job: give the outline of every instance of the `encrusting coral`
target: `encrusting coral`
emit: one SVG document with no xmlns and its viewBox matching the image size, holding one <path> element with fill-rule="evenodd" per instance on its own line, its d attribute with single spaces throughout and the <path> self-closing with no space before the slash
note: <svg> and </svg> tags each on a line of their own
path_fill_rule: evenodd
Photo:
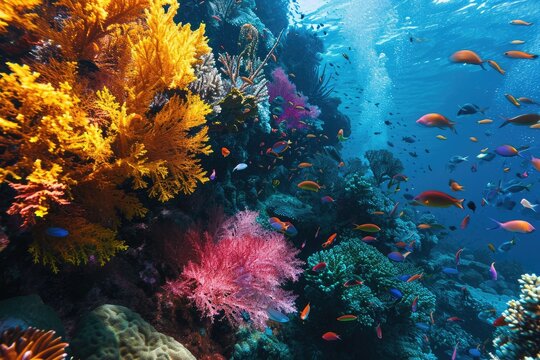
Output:
<svg viewBox="0 0 540 360">
<path fill-rule="evenodd" d="M 503 312 L 504 321 L 507 325 L 499 333 L 492 343 L 495 348 L 496 358 L 501 359 L 531 360 L 540 358 L 540 292 L 540 277 L 534 274 L 523 274 L 519 281 L 521 289 L 520 300 L 512 300 L 508 302 L 508 309 Z"/>
<path fill-rule="evenodd" d="M 47 331 L 31 328 L 23 330 L 19 328 L 14 328 L 4 331 L 0 336 L 0 357 L 4 360 L 60 360 L 67 357 L 66 349 L 69 343 L 62 342 L 60 337 L 56 335 L 54 331 Z"/>
<path fill-rule="evenodd" d="M 200 183 L 209 181 L 197 156 L 211 154 L 205 119 L 212 109 L 197 94 L 189 91 L 188 86 L 196 79 L 195 68 L 210 51 L 204 32 L 204 25 L 193 31 L 189 25 L 176 25 L 173 19 L 178 9 L 177 1 L 151 0 L 73 1 L 65 0 L 51 4 L 38 30 L 43 48 L 55 48 L 55 56 L 43 51 L 45 58 L 30 61 L 30 65 L 7 63 L 11 73 L 0 73 L 0 183 L 8 182 L 17 194 L 9 213 L 21 215 L 22 226 L 33 230 L 34 241 L 30 248 L 35 260 L 46 264 L 57 272 L 59 260 L 75 264 L 85 263 L 93 256 L 102 265 L 119 250 L 125 249 L 124 243 L 116 238 L 116 231 L 122 220 L 144 215 L 146 211 L 139 199 L 131 190 L 147 189 L 149 196 L 165 202 L 180 193 L 191 194 Z M 46 235 L 45 229 L 51 226 L 65 228 L 70 233 L 66 239 Z"/>
</svg>

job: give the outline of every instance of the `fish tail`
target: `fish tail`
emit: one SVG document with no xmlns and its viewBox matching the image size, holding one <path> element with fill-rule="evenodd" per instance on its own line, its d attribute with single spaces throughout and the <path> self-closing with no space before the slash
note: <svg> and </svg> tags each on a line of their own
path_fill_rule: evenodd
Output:
<svg viewBox="0 0 540 360">
<path fill-rule="evenodd" d="M 501 128 L 509 124 L 510 123 L 509 119 L 504 117 L 500 115 L 498 116 L 500 117 L 504 120 L 506 120 L 498 127 Z"/>
<path fill-rule="evenodd" d="M 535 59 L 539 57 L 539 55 L 532 55 L 532 58 Z"/>
<path fill-rule="evenodd" d="M 484 63 L 481 63 L 479 64 L 483 70 L 487 71 L 486 66 L 485 68 Z"/>
<path fill-rule="evenodd" d="M 455 127 L 456 123 L 450 123 L 450 127 L 451 131 L 455 134 L 457 134 L 457 131 Z"/>
<path fill-rule="evenodd" d="M 465 209 L 463 207 L 463 204 L 462 204 L 464 200 L 465 199 L 460 199 L 454 204 L 461 209 Z"/>
<path fill-rule="evenodd" d="M 492 228 L 487 228 L 487 230 L 496 230 L 502 228 L 502 224 L 496 220 L 492 218 L 489 219 L 493 221 L 498 225 Z"/>
</svg>

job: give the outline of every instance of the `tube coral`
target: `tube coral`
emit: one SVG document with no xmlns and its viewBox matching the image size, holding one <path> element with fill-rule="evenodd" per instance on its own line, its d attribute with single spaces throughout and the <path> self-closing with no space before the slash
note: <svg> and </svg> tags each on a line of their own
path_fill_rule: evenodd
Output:
<svg viewBox="0 0 540 360">
<path fill-rule="evenodd" d="M 8 213 L 22 217 L 22 227 L 33 230 L 34 241 L 30 249 L 36 261 L 48 264 L 56 272 L 60 261 L 76 264 L 85 263 L 92 257 L 103 264 L 126 245 L 115 236 L 122 220 L 144 215 L 147 211 L 132 190 L 147 189 L 149 196 L 166 201 L 181 193 L 190 195 L 200 183 L 209 181 L 198 157 L 211 153 L 205 119 L 212 109 L 197 95 L 187 88 L 196 79 L 195 68 L 210 51 L 204 32 L 204 25 L 193 31 L 189 25 L 177 25 L 173 19 L 178 9 L 178 2 L 168 0 L 110 0 L 80 1 L 62 0 L 49 6 L 35 33 L 41 36 L 42 54 L 29 65 L 8 63 L 9 73 L 0 74 L 0 183 L 7 182 L 17 193 Z M 62 227 L 70 232 L 66 240 L 45 235 L 45 229 L 50 226 Z"/>
<path fill-rule="evenodd" d="M 301 273 L 302 262 L 295 257 L 300 252 L 289 245 L 283 235 L 265 230 L 256 221 L 258 212 L 244 211 L 225 221 L 214 237 L 204 233 L 201 243 L 196 242 L 197 233 L 193 231 L 190 235 L 195 242 L 196 260 L 188 263 L 185 267 L 180 278 L 167 283 L 165 290 L 169 297 L 187 297 L 205 317 L 213 318 L 221 314 L 234 326 L 239 327 L 248 317 L 256 328 L 263 329 L 268 318 L 267 310 L 271 308 L 288 313 L 295 311 L 293 294 L 280 288 L 283 283 L 289 280 L 296 281 Z"/>
</svg>

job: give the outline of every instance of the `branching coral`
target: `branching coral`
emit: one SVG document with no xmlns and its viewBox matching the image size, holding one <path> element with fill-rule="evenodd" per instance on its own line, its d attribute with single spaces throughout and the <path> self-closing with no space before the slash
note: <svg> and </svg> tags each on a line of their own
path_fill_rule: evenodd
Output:
<svg viewBox="0 0 540 360">
<path fill-rule="evenodd" d="M 368 161 L 374 177 L 376 182 L 380 185 L 385 179 L 390 178 L 395 175 L 403 171 L 403 166 L 400 160 L 394 157 L 392 153 L 387 150 L 383 149 L 381 150 L 368 150 L 365 154 L 365 156 Z"/>
<path fill-rule="evenodd" d="M 28 360 L 60 360 L 67 357 L 66 349 L 69 343 L 62 342 L 60 337 L 56 335 L 54 331 L 46 331 L 33 328 L 28 328 L 24 331 L 19 328 L 15 328 L 4 331 L 0 336 L 0 357 L 5 360 L 17 360 L 21 359 Z"/>
<path fill-rule="evenodd" d="M 35 20 L 38 16 L 30 10 L 42 4 L 42 0 L 4 0 L 2 3 L 2 7 L 0 10 L 0 34 L 7 32 L 9 26 L 12 26 L 28 30 L 36 30 Z"/>
<path fill-rule="evenodd" d="M 216 67 L 215 59 L 213 53 L 202 55 L 201 59 L 201 63 L 195 65 L 195 74 L 197 79 L 188 86 L 189 90 L 197 94 L 205 101 L 213 105 L 213 109 L 214 113 L 219 113 L 221 109 L 217 103 L 226 95 L 221 74 Z"/>
<path fill-rule="evenodd" d="M 317 118 L 320 113 L 318 107 L 309 104 L 307 97 L 299 94 L 294 84 L 290 82 L 285 72 L 282 68 L 277 68 L 272 72 L 273 81 L 268 84 L 269 100 L 274 106 L 273 111 L 275 122 L 278 124 L 286 120 L 287 127 L 301 129 L 306 127 L 305 122 Z"/>
<path fill-rule="evenodd" d="M 294 302 L 295 296 L 279 287 L 288 280 L 296 281 L 300 275 L 302 262 L 295 257 L 298 251 L 288 244 L 283 235 L 263 229 L 256 221 L 258 212 L 243 211 L 226 221 L 213 237 L 207 233 L 203 234 L 202 239 L 198 239 L 196 231 L 190 235 L 195 243 L 196 260 L 186 265 L 180 278 L 167 283 L 165 290 L 168 297 L 187 297 L 199 310 L 204 316 L 212 319 L 221 314 L 234 326 L 241 326 L 248 317 L 256 328 L 263 329 L 268 316 L 267 311 L 270 308 L 289 313 L 295 311 Z"/>
<path fill-rule="evenodd" d="M 521 289 L 520 300 L 512 300 L 508 302 L 508 309 L 503 312 L 504 321 L 508 324 L 508 330 L 502 330 L 493 342 L 495 349 L 496 356 L 501 359 L 536 359 L 540 358 L 540 324 L 539 320 L 540 314 L 540 278 L 534 274 L 524 274 L 519 281 Z"/>
<path fill-rule="evenodd" d="M 418 282 L 405 283 L 398 279 L 399 269 L 375 248 L 357 239 L 342 238 L 341 243 L 328 250 L 318 252 L 308 258 L 309 269 L 321 262 L 325 262 L 327 267 L 318 273 L 308 270 L 305 274 L 307 285 L 306 290 L 312 305 L 320 307 L 318 312 L 337 316 L 351 313 L 359 317 L 359 324 L 351 331 L 363 331 L 370 330 L 380 321 L 391 314 L 393 310 L 400 314 L 401 320 L 408 317 L 414 321 L 426 321 L 429 317 L 429 313 L 435 309 L 435 297 L 431 292 Z M 403 295 L 399 302 L 393 302 L 388 292 L 392 288 L 398 289 Z M 359 279 L 363 281 L 363 285 L 354 287 L 344 287 L 344 283 L 352 279 Z M 411 302 L 418 295 L 418 312 L 411 312 Z M 316 324 L 323 323 L 325 315 L 321 315 L 321 319 L 316 320 Z M 326 309 L 327 304 L 331 304 L 332 309 Z"/>
<path fill-rule="evenodd" d="M 0 183 L 8 181 L 17 194 L 9 212 L 22 216 L 23 227 L 33 226 L 34 240 L 31 250 L 36 261 L 47 263 L 56 271 L 59 260 L 77 264 L 87 262 L 92 256 L 102 264 L 125 246 L 115 235 L 122 219 L 145 215 L 146 209 L 131 190 L 148 189 L 148 195 L 165 202 L 180 193 L 191 194 L 198 184 L 208 180 L 197 156 L 211 153 L 207 135 L 206 116 L 211 110 L 198 94 L 193 93 L 187 88 L 196 78 L 195 69 L 210 51 L 204 33 L 204 25 L 193 32 L 189 25 L 177 25 L 173 19 L 178 9 L 177 1 L 166 0 L 111 0 L 79 1 L 63 0 L 50 5 L 37 32 L 49 46 L 59 48 L 59 53 L 48 59 L 38 59 L 31 64 L 43 74 L 39 74 L 26 65 L 8 64 L 11 73 L 0 74 Z M 63 226 L 70 232 L 67 240 L 43 236 L 47 226 Z M 151 107 L 159 97 L 163 100 L 158 107 Z"/>
</svg>

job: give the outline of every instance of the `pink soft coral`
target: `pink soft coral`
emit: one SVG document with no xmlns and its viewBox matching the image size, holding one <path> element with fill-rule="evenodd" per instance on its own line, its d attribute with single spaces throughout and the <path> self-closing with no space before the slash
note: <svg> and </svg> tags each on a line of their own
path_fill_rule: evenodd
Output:
<svg viewBox="0 0 540 360">
<path fill-rule="evenodd" d="M 184 268 L 180 279 L 168 282 L 165 288 L 167 295 L 186 297 L 201 311 L 203 315 L 212 319 L 216 316 L 223 315 L 234 327 L 246 323 L 244 316 L 248 315 L 255 328 L 263 329 L 268 318 L 267 309 L 271 308 L 287 313 L 296 311 L 294 304 L 295 296 L 290 292 L 282 289 L 280 285 L 289 280 L 296 281 L 301 273 L 303 262 L 296 258 L 299 251 L 290 245 L 283 235 L 265 230 L 256 221 L 258 212 L 244 211 L 227 220 L 214 236 L 204 233 L 202 241 L 195 243 L 196 260 L 188 263 Z M 198 237 L 197 232 L 191 231 L 189 236 Z"/>
<path fill-rule="evenodd" d="M 308 103 L 308 98 L 297 91 L 296 86 L 288 78 L 285 72 L 282 68 L 277 68 L 272 73 L 273 79 L 272 83 L 268 83 L 268 89 L 269 99 L 271 103 L 279 96 L 283 98 L 283 104 L 281 105 L 283 112 L 281 115 L 277 116 L 276 123 L 279 124 L 284 121 L 288 122 L 286 127 L 291 128 L 302 129 L 307 127 L 301 120 L 311 119 L 315 119 L 320 115 L 320 111 L 318 107 Z"/>
</svg>

